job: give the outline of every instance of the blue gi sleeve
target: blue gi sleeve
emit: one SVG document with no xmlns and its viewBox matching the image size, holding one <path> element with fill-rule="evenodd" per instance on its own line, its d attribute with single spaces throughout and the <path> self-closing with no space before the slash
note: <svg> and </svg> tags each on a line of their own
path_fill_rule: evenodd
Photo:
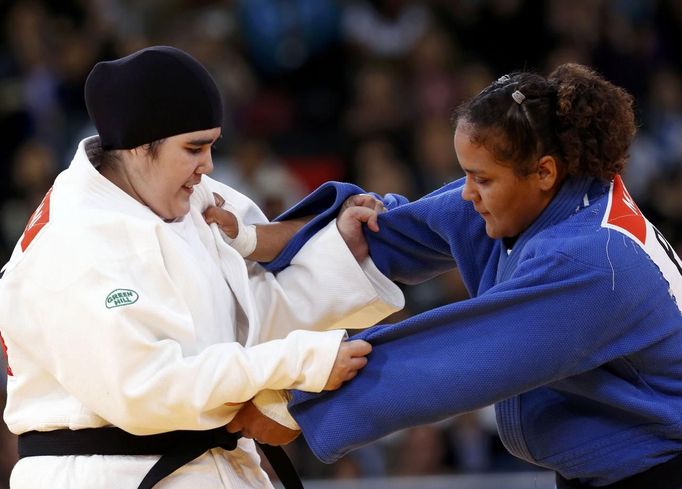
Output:
<svg viewBox="0 0 682 489">
<path fill-rule="evenodd" d="M 476 290 L 476 285 L 481 278 L 474 272 L 481 268 L 481 259 L 486 259 L 494 242 L 486 237 L 483 220 L 475 213 L 472 206 L 461 198 L 462 180 L 457 180 L 413 202 L 409 202 L 405 197 L 395 194 L 383 196 L 373 195 L 384 203 L 387 211 L 379 216 L 379 232 L 375 233 L 365 228 L 371 256 L 380 271 L 393 280 L 408 284 L 420 283 L 459 265 L 463 266 L 462 274 L 471 292 Z M 270 271 L 276 272 L 287 266 L 291 259 L 309 238 L 336 216 L 343 202 L 352 195 L 365 192 L 359 187 L 349 183 L 328 182 L 275 220 L 283 220 L 315 214 L 314 218 L 296 234 L 278 256 L 271 262 L 263 265 Z M 456 239 L 452 240 L 452 229 L 462 229 Z"/>
<path fill-rule="evenodd" d="M 333 219 L 334 219 L 344 201 L 352 195 L 364 192 L 361 188 L 353 184 L 337 182 L 327 182 L 318 188 L 298 203 L 275 219 L 279 221 L 314 215 L 316 216 L 297 232 L 275 259 L 268 263 L 261 263 L 268 271 L 276 273 L 288 266 L 292 258 L 309 239 Z"/>
<path fill-rule="evenodd" d="M 482 268 L 482 262 L 487 259 L 494 244 L 485 234 L 484 222 L 475 212 L 472 205 L 461 198 L 461 179 L 413 202 L 408 202 L 391 195 L 383 199 L 388 210 L 379 216 L 379 232 L 375 233 L 365 229 L 371 257 L 379 269 L 392 280 L 406 284 L 421 283 L 458 266 L 471 295 L 477 289 L 476 285 L 481 279 L 475 271 Z"/>
<path fill-rule="evenodd" d="M 653 344 L 679 326 L 679 312 L 674 308 L 661 306 L 661 297 L 668 297 L 667 286 L 649 264 L 616 270 L 600 267 L 590 267 L 560 253 L 533 257 L 519 264 L 514 276 L 477 297 L 431 310 L 394 325 L 373 327 L 357 335 L 374 345 L 368 364 L 355 379 L 336 391 L 315 395 L 295 391 L 289 409 L 300 426 L 313 453 L 322 461 L 331 463 L 350 451 L 400 429 L 432 422 L 482 407 L 594 368 L 612 359 L 628 354 L 635 345 Z M 667 326 L 654 328 L 635 328 L 643 323 Z M 637 283 L 657 284 L 643 290 Z M 631 341 L 633 333 L 639 335 L 636 343 Z M 619 277 L 614 287 L 613 272 Z"/>
</svg>

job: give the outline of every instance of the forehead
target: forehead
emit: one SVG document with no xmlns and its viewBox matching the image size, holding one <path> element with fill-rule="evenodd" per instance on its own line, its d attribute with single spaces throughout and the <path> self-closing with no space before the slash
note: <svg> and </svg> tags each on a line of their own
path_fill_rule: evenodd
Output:
<svg viewBox="0 0 682 489">
<path fill-rule="evenodd" d="M 491 153 L 494 148 L 501 147 L 506 147 L 508 142 L 506 136 L 500 128 L 494 127 L 482 127 L 478 125 L 474 125 L 464 120 L 457 125 L 454 136 L 455 142 L 459 141 L 465 143 L 478 147 L 486 147 Z"/>
<path fill-rule="evenodd" d="M 213 144 L 213 142 L 221 136 L 221 128 L 218 127 L 210 129 L 185 133 L 174 136 L 167 139 L 174 140 L 181 144 L 189 144 L 198 146 L 208 144 Z"/>
<path fill-rule="evenodd" d="M 480 163 L 495 162 L 494 156 L 485 146 L 474 139 L 472 133 L 468 127 L 459 125 L 455 131 L 454 138 L 454 146 L 460 163 L 463 167 L 469 165 L 475 165 Z"/>
<path fill-rule="evenodd" d="M 459 164 L 464 172 L 471 174 L 485 174 L 489 176 L 493 175 L 514 174 L 513 165 L 498 159 L 495 154 L 491 151 L 483 144 L 476 139 L 472 138 L 472 133 L 465 128 L 460 129 L 458 126 L 454 136 L 454 144 Z"/>
</svg>

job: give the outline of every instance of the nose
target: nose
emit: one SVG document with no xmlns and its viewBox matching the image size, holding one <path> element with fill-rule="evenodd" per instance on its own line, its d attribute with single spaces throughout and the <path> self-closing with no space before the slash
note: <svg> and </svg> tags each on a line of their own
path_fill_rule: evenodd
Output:
<svg viewBox="0 0 682 489">
<path fill-rule="evenodd" d="M 470 176 L 466 176 L 464 186 L 462 190 L 462 198 L 467 201 L 474 201 L 478 198 L 478 193 L 472 180 Z"/>
<path fill-rule="evenodd" d="M 213 171 L 213 167 L 212 156 L 211 152 L 209 151 L 206 157 L 200 164 L 197 168 L 196 173 L 201 174 L 209 174 Z"/>
</svg>

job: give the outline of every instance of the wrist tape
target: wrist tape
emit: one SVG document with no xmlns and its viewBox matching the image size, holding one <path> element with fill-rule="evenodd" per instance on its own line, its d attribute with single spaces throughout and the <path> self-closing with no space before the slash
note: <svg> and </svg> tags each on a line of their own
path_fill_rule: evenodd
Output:
<svg viewBox="0 0 682 489">
<path fill-rule="evenodd" d="M 255 225 L 245 225 L 237 212 L 233 207 L 226 203 L 222 206 L 234 215 L 238 224 L 238 233 L 235 238 L 231 238 L 221 230 L 221 234 L 224 240 L 238 252 L 243 257 L 247 257 L 253 253 L 257 245 L 257 235 Z"/>
</svg>

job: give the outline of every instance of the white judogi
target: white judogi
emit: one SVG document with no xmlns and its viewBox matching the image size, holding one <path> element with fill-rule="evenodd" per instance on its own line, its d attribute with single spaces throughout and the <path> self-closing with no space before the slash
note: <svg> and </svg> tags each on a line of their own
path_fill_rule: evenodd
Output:
<svg viewBox="0 0 682 489">
<path fill-rule="evenodd" d="M 221 194 L 240 214 L 245 223 L 266 221 L 259 209 L 245 196 L 205 176 L 192 195 L 190 214 L 177 222 L 167 223 L 98 173 L 85 154 L 91 138 L 81 142 L 70 168 L 62 173 L 27 227 L 0 279 L 0 328 L 7 347 L 10 369 L 5 419 L 12 433 L 20 434 L 31 430 L 76 429 L 114 425 L 135 434 L 150 434 L 182 429 L 203 430 L 226 425 L 240 407 L 224 403 L 241 403 L 268 389 L 321 390 L 326 382 L 344 331 L 315 332 L 295 330 L 367 327 L 403 306 L 402 292 L 379 272 L 369 259 L 359 267 L 332 222 L 304 246 L 287 269 L 274 276 L 255 263 L 247 262 L 221 240 L 217 228 L 206 224 L 200 214 L 212 200 L 212 190 Z M 12 488 L 136 488 L 158 456 L 96 456 L 28 457 L 16 464 L 11 480 Z M 213 449 L 160 482 L 159 488 L 221 488 L 270 487 L 251 440 L 242 439 L 234 452 Z"/>
</svg>

